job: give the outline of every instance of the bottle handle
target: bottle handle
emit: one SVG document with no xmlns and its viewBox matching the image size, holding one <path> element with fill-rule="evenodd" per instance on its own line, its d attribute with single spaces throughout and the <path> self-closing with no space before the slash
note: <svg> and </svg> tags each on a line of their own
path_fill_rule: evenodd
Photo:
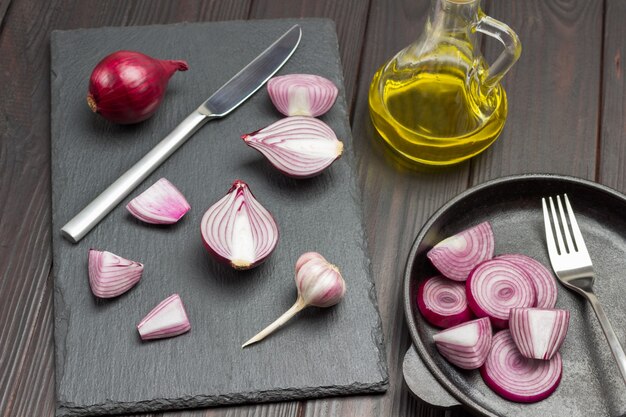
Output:
<svg viewBox="0 0 626 417">
<path fill-rule="evenodd" d="M 517 35 L 509 26 L 499 21 L 488 16 L 484 15 L 480 19 L 475 26 L 475 30 L 498 40 L 504 46 L 504 50 L 489 67 L 483 82 L 484 87 L 489 91 L 498 84 L 501 79 L 510 69 L 518 59 L 521 53 L 521 44 Z"/>
</svg>

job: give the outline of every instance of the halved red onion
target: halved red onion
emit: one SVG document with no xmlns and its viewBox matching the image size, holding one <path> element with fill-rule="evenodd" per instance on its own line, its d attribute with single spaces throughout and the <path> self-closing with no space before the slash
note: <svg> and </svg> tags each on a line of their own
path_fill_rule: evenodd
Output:
<svg viewBox="0 0 626 417">
<path fill-rule="evenodd" d="M 269 211 L 258 202 L 244 181 L 236 180 L 225 196 L 207 210 L 201 221 L 201 234 L 204 245 L 208 252 L 218 260 L 228 264 L 234 268 L 242 270 L 249 269 L 262 263 L 272 252 L 276 246 L 279 236 L 278 226 Z"/>
<path fill-rule="evenodd" d="M 454 326 L 469 320 L 473 318 L 473 314 L 468 305 L 466 296 L 465 285 L 459 282 L 450 280 L 442 276 L 434 276 L 421 282 L 418 288 L 417 301 L 418 308 L 426 320 L 430 323 L 439 327 L 446 328 Z"/>
<path fill-rule="evenodd" d="M 442 331 L 433 335 L 433 339 L 439 352 L 451 363 L 463 369 L 476 369 L 483 365 L 488 355 L 492 341 L 492 331 L 490 322 L 488 318 L 482 318 L 466 322 Z"/>
<path fill-rule="evenodd" d="M 191 326 L 183 304 L 178 294 L 173 294 L 158 304 L 137 326 L 138 332 L 143 340 L 166 338 L 176 336 L 184 333 L 190 330 Z"/>
<path fill-rule="evenodd" d="M 282 119 L 265 128 L 252 133 L 243 135 L 242 138 L 247 145 L 255 149 L 265 156 L 271 164 L 286 175 L 295 178 L 308 178 L 319 174 L 341 156 L 343 149 L 343 143 L 337 139 L 332 129 L 325 123 L 315 118 L 294 116 Z"/>
<path fill-rule="evenodd" d="M 560 354 L 556 353 L 550 361 L 525 358 L 516 347 L 509 330 L 503 330 L 494 335 L 491 349 L 486 361 L 480 369 L 481 376 L 487 385 L 496 393 L 506 399 L 517 402 L 528 403 L 540 401 L 551 395 L 560 383 L 562 372 L 562 360 Z"/>
<path fill-rule="evenodd" d="M 427 252 L 427 256 L 435 267 L 446 277 L 458 281 L 465 281 L 473 268 L 480 263 L 493 257 L 494 251 L 494 238 L 491 226 L 488 222 L 484 222 L 445 239 L 440 242 Z"/>
<path fill-rule="evenodd" d="M 510 310 L 509 324 L 511 335 L 515 343 L 522 355 L 528 358 L 547 360 L 551 359 L 559 349 L 565 339 L 568 329 L 570 313 L 566 310 L 554 309 L 524 308 L 515 308 Z"/>
<path fill-rule="evenodd" d="M 100 251 L 90 248 L 88 258 L 88 265 L 89 281 L 91 289 L 94 295 L 100 298 L 112 298 L 120 295 L 132 288 L 141 278 L 144 267 L 141 263 L 126 259 L 107 251 Z"/>
<path fill-rule="evenodd" d="M 550 270 L 541 263 L 533 258 L 522 254 L 503 254 L 496 258 L 507 260 L 516 264 L 526 271 L 528 275 L 531 279 L 536 289 L 537 301 L 536 308 L 545 308 L 552 309 L 556 304 L 558 291 L 555 277 L 553 275 Z"/>
<path fill-rule="evenodd" d="M 308 74 L 288 74 L 290 75 L 278 76 L 270 79 L 267 84 L 267 89 L 271 100 L 277 109 L 286 116 L 309 116 L 316 117 L 325 113 L 333 106 L 338 94 L 338 88 L 329 80 L 321 76 Z"/>
<path fill-rule="evenodd" d="M 472 271 L 466 283 L 466 289 L 469 306 L 478 317 L 489 317 L 494 327 L 499 328 L 507 328 L 510 309 L 518 307 L 534 307 L 536 303 L 536 293 L 532 281 L 524 271 L 517 265 L 508 261 L 496 258 L 483 262 Z"/>
<path fill-rule="evenodd" d="M 187 213 L 191 207 L 181 192 L 165 178 L 161 178 L 149 188 L 129 202 L 126 207 L 133 216 L 147 223 L 154 224 L 171 224 L 175 223 Z"/>
</svg>

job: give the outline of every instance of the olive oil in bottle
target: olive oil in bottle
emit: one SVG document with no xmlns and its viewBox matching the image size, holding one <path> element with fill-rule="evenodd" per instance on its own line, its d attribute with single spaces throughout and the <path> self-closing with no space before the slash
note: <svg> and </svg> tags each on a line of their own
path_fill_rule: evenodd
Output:
<svg viewBox="0 0 626 417">
<path fill-rule="evenodd" d="M 506 93 L 498 81 L 515 62 L 522 51 L 516 36 L 505 24 L 494 25 L 494 20 L 484 15 L 479 7 L 479 0 L 434 0 L 433 13 L 421 38 L 400 52 L 374 75 L 369 92 L 369 108 L 373 124 L 384 140 L 391 148 L 408 160 L 426 165 L 446 165 L 458 163 L 480 153 L 495 141 L 503 129 L 507 115 Z M 492 67 L 488 67 L 477 49 L 476 31 L 482 32 L 492 36 L 496 25 L 500 35 L 509 45 Z"/>
</svg>

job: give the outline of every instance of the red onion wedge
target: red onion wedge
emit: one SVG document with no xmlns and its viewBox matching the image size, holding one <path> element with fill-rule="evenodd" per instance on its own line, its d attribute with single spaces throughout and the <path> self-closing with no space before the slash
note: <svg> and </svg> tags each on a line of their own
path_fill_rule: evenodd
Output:
<svg viewBox="0 0 626 417">
<path fill-rule="evenodd" d="M 459 282 L 450 280 L 442 276 L 434 276 L 421 282 L 418 289 L 417 300 L 418 307 L 424 318 L 430 323 L 439 327 L 446 328 L 454 326 L 467 321 L 473 318 L 473 314 L 468 305 L 466 296 L 465 285 Z"/>
<path fill-rule="evenodd" d="M 532 280 L 536 290 L 537 300 L 536 308 L 544 308 L 551 309 L 555 307 L 556 303 L 558 290 L 557 288 L 556 279 L 551 272 L 540 262 L 528 256 L 519 254 L 504 254 L 496 258 L 506 260 L 516 264 L 524 270 Z"/>
<path fill-rule="evenodd" d="M 240 270 L 250 269 L 262 263 L 271 253 L 277 245 L 279 234 L 278 227 L 270 212 L 257 201 L 246 183 L 240 180 L 236 180 L 225 196 L 207 210 L 201 221 L 201 234 L 204 245 L 208 252 L 218 260 Z"/>
<path fill-rule="evenodd" d="M 500 328 L 507 328 L 510 309 L 518 307 L 533 307 L 536 303 L 536 293 L 532 281 L 520 267 L 508 261 L 496 258 L 483 262 L 472 271 L 466 283 L 466 289 L 469 306 L 478 317 L 490 317 L 493 327 Z"/>
<path fill-rule="evenodd" d="M 466 322 L 442 331 L 434 335 L 433 339 L 439 352 L 451 363 L 463 369 L 476 369 L 483 365 L 488 355 L 492 341 L 492 332 L 490 320 L 487 318 L 482 318 Z"/>
<path fill-rule="evenodd" d="M 432 249 L 428 251 L 427 256 L 435 267 L 445 276 L 456 281 L 465 281 L 473 268 L 480 263 L 493 257 L 494 251 L 494 238 L 491 226 L 488 222 L 484 222 L 445 239 L 435 245 Z"/>
<path fill-rule="evenodd" d="M 141 278 L 144 267 L 141 263 L 125 259 L 108 251 L 100 251 L 93 249 L 89 249 L 88 262 L 89 281 L 91 289 L 94 295 L 100 298 L 110 298 L 118 296 L 124 293 L 134 286 Z"/>
<path fill-rule="evenodd" d="M 178 294 L 173 294 L 158 304 L 137 326 L 140 335 L 143 340 L 158 339 L 171 337 L 180 335 L 190 330 L 191 326 L 183 304 Z"/>
<path fill-rule="evenodd" d="M 331 128 L 323 122 L 314 118 L 294 116 L 282 119 L 265 128 L 252 133 L 243 135 L 242 138 L 247 145 L 255 149 L 265 156 L 271 164 L 286 175 L 295 178 L 308 178 L 319 174 L 341 156 L 343 149 L 343 143 L 337 139 Z"/>
<path fill-rule="evenodd" d="M 506 399 L 517 402 L 528 403 L 540 401 L 551 395 L 560 383 L 562 372 L 562 359 L 558 352 L 548 361 L 525 358 L 518 350 L 508 330 L 503 330 L 494 335 L 490 352 L 484 364 L 480 369 L 481 376 L 487 385 L 496 393 Z"/>
<path fill-rule="evenodd" d="M 338 88 L 329 80 L 320 76 L 308 74 L 288 74 L 290 75 L 278 76 L 273 78 L 268 81 L 267 88 L 271 101 L 280 112 L 286 116 L 309 116 L 316 117 L 324 114 L 333 106 L 338 94 Z"/>
<path fill-rule="evenodd" d="M 565 339 L 568 328 L 570 315 L 568 310 L 552 309 L 524 308 L 515 308 L 510 310 L 509 324 L 512 338 L 521 353 L 524 357 L 537 359 L 548 360 L 552 358 L 559 349 Z"/>
<path fill-rule="evenodd" d="M 161 178 L 154 184 L 128 203 L 126 207 L 131 214 L 138 219 L 151 224 L 172 224 L 177 222 L 190 210 L 190 205 L 179 190 L 165 178 Z"/>
</svg>

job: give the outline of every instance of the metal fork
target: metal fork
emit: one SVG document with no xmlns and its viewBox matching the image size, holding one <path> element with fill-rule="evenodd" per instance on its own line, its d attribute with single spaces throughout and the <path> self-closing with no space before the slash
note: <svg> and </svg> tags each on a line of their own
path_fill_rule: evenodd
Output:
<svg viewBox="0 0 626 417">
<path fill-rule="evenodd" d="M 553 269 L 561 283 L 566 287 L 585 297 L 591 304 L 600 323 L 622 376 L 626 383 L 626 356 L 611 325 L 592 288 L 595 277 L 591 259 L 573 211 L 566 194 L 564 194 L 564 200 L 567 212 L 567 218 L 560 197 L 556 195 L 558 214 L 551 196 L 549 202 L 550 209 L 548 209 L 545 198 L 542 198 L 542 203 L 548 252 Z"/>
</svg>

